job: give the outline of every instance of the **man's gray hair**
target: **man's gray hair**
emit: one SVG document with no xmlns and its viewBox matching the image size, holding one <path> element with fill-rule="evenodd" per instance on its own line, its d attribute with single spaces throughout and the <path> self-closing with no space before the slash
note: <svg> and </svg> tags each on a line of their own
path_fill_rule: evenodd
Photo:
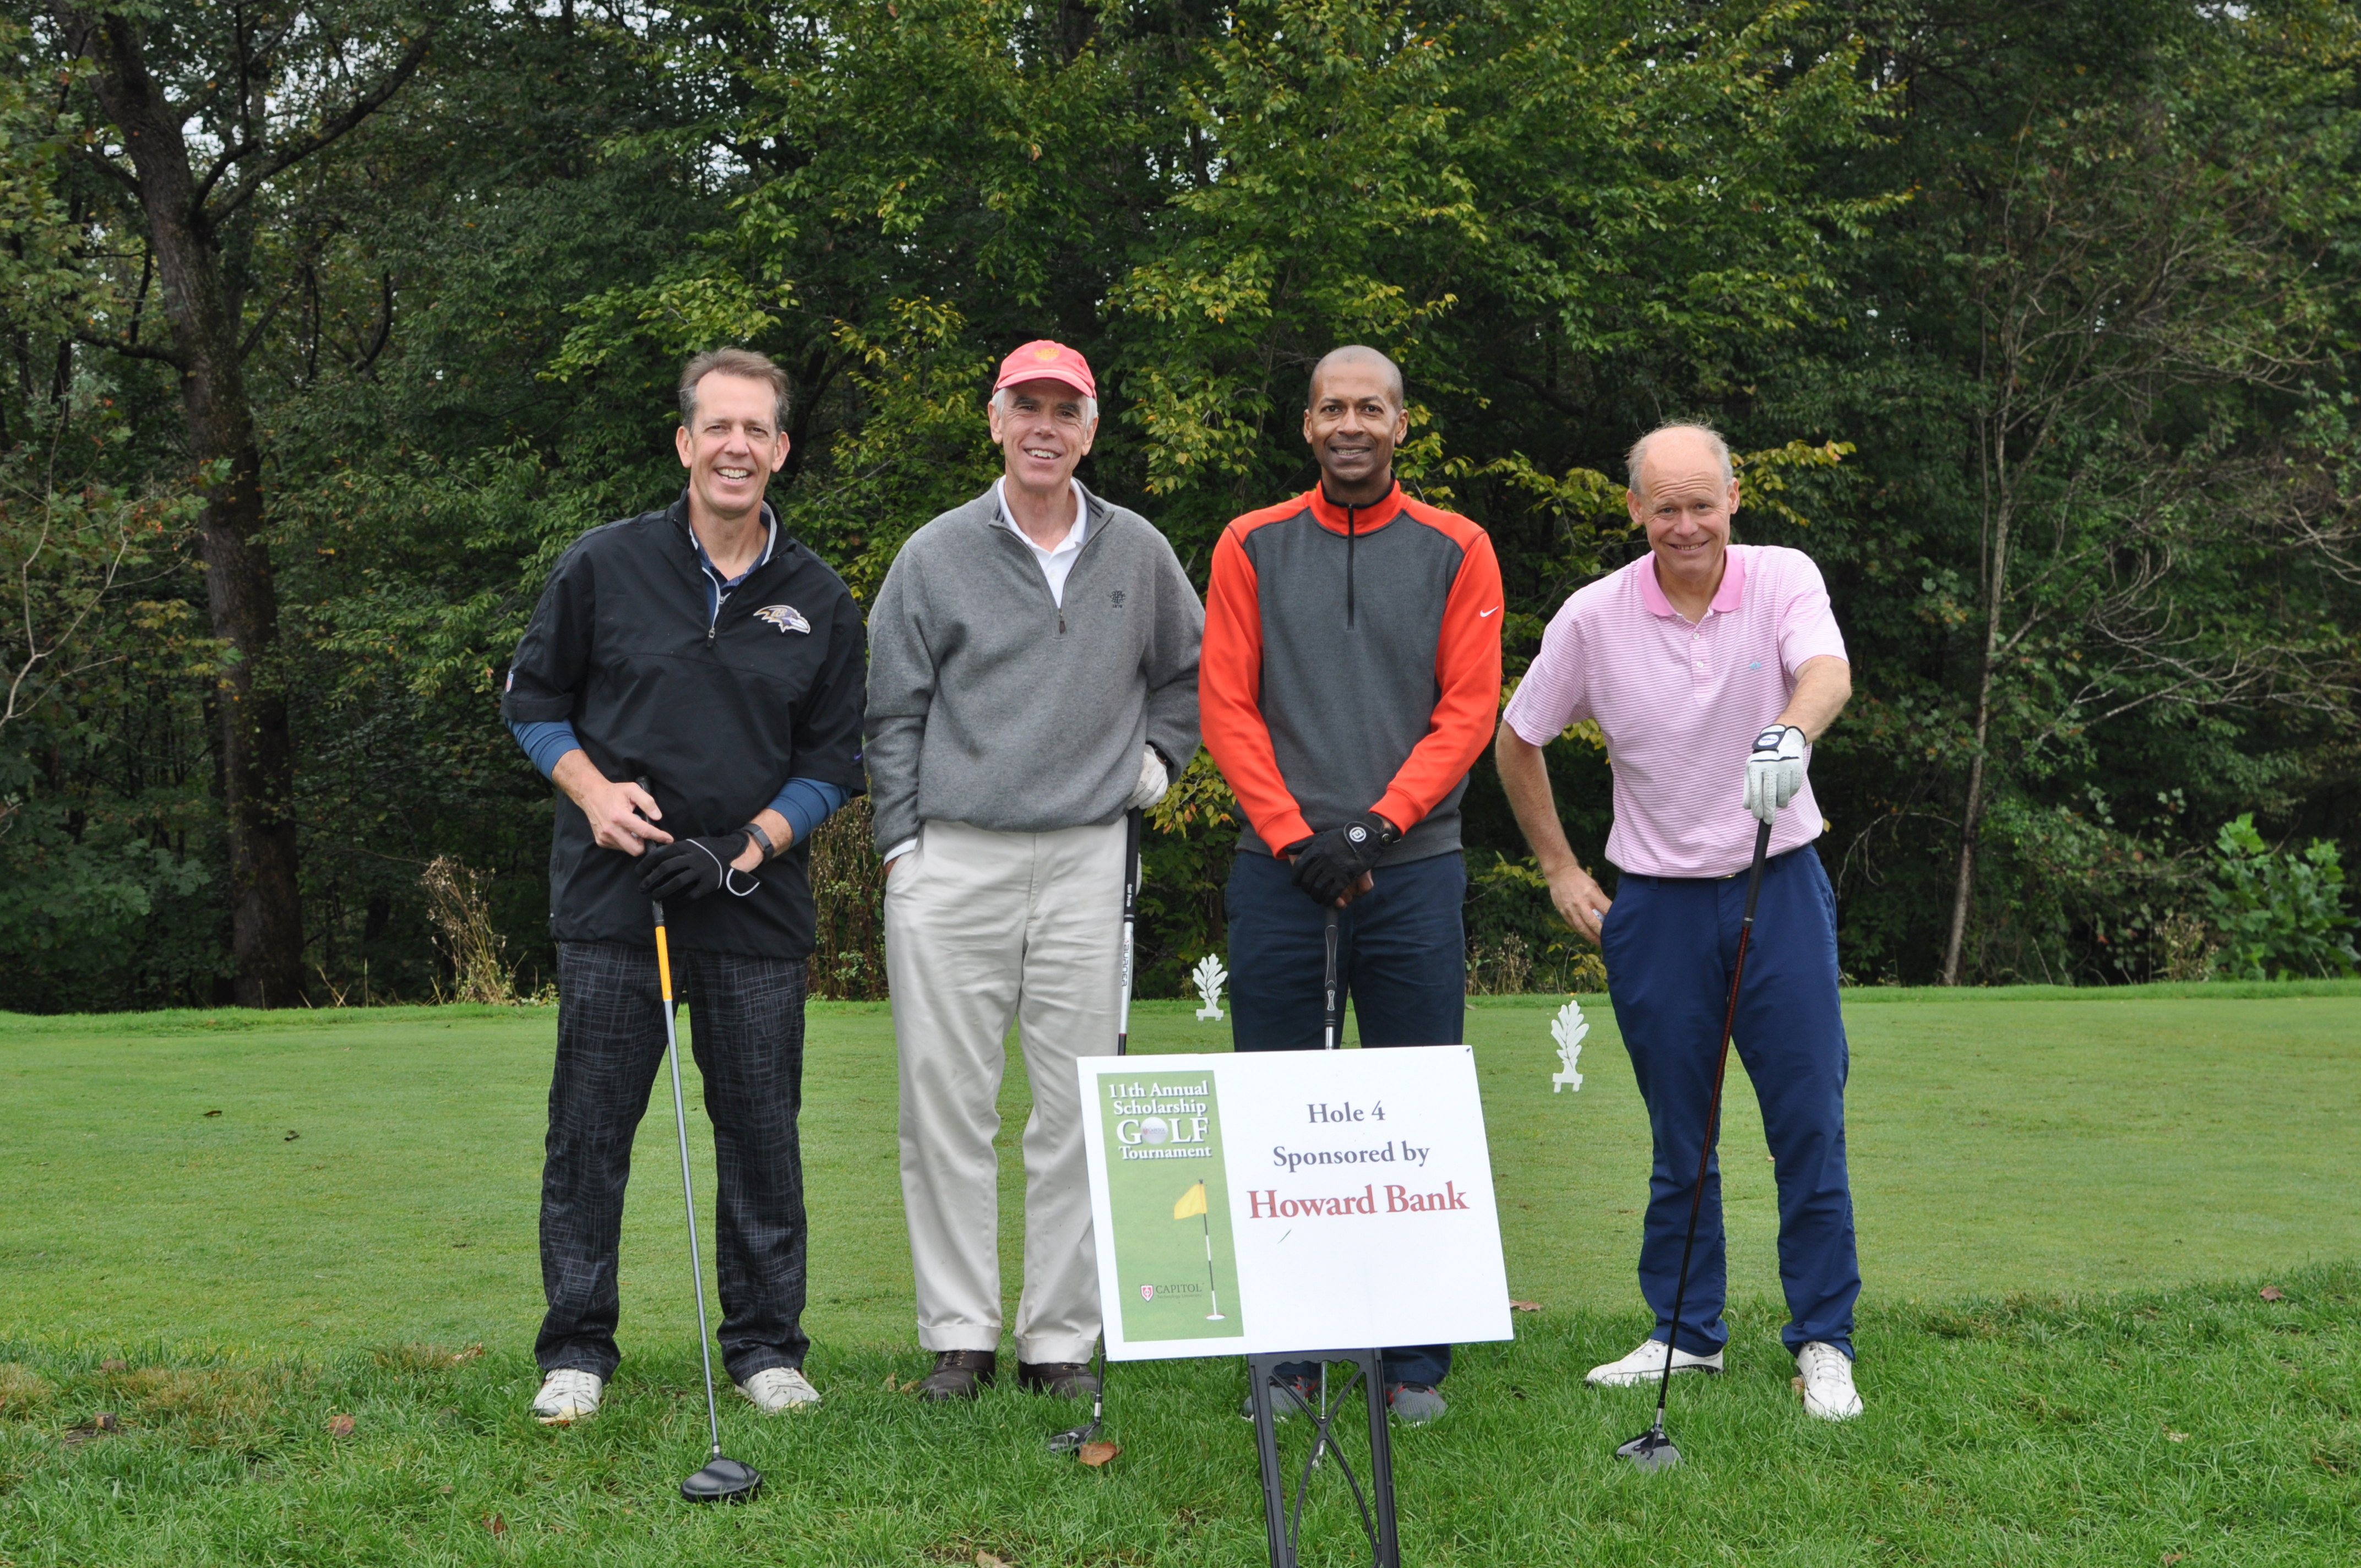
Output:
<svg viewBox="0 0 2361 1568">
<path fill-rule="evenodd" d="M 706 376 L 718 373 L 766 383 L 773 388 L 774 399 L 774 434 L 785 429 L 790 409 L 790 387 L 786 371 L 762 354 L 737 347 L 720 347 L 697 355 L 684 367 L 678 388 L 678 399 L 684 429 L 695 423 L 697 386 Z"/>
<path fill-rule="evenodd" d="M 1094 396 L 1079 393 L 1082 413 L 1085 422 L 1095 422 L 1099 416 L 1098 402 Z M 1005 418 L 1008 411 L 1007 398 L 1013 388 L 1004 388 L 994 391 L 989 404 L 1002 412 Z"/>
<path fill-rule="evenodd" d="M 1724 489 L 1735 478 L 1732 459 L 1727 443 L 1719 432 L 1702 422 L 1682 422 L 1661 425 L 1641 436 L 1631 447 L 1627 455 L 1627 469 L 1630 489 L 1636 494 L 1644 494 L 1641 480 L 1642 468 L 1651 444 L 1659 436 L 1673 433 L 1689 433 L 1702 437 L 1718 460 Z"/>
</svg>

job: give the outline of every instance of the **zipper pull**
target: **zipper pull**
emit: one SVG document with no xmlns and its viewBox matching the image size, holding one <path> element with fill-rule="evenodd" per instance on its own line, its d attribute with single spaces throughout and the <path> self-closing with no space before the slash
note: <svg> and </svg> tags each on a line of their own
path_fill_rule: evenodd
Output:
<svg viewBox="0 0 2361 1568">
<path fill-rule="evenodd" d="M 709 649 L 716 644 L 716 624 L 709 623 L 708 631 L 705 641 Z"/>
</svg>

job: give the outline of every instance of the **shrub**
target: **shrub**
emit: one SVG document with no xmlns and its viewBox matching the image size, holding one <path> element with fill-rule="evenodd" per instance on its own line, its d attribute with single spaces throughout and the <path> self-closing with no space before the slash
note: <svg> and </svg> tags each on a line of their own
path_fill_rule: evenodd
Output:
<svg viewBox="0 0 2361 1568">
<path fill-rule="evenodd" d="M 2351 973 L 2360 962 L 2344 904 L 2344 877 L 2335 844 L 2315 839 L 2301 856 L 2269 849 L 2253 825 L 2252 812 L 2223 826 L 2217 838 L 2216 883 L 2211 891 L 2212 919 L 2224 938 L 2217 968 L 2225 975 L 2244 979 L 2331 977 Z"/>
</svg>

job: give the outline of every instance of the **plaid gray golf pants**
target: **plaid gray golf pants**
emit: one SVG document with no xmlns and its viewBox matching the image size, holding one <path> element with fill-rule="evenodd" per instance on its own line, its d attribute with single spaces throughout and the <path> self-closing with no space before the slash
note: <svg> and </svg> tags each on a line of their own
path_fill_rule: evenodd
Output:
<svg viewBox="0 0 2361 1568">
<path fill-rule="evenodd" d="M 719 1181 L 709 1212 L 718 1233 L 714 1261 L 723 1311 L 719 1341 L 730 1376 L 737 1383 L 774 1366 L 800 1366 L 809 1345 L 799 1323 L 806 1299 L 807 1234 L 798 1134 L 806 963 L 674 949 L 675 990 L 688 1009 L 694 1054 L 714 1131 Z M 577 1368 L 609 1378 L 621 1358 L 614 1338 L 620 1310 L 617 1277 L 621 1215 L 633 1139 L 664 1063 L 664 1032 L 653 948 L 610 943 L 566 942 L 559 945 L 560 1005 L 540 1224 L 540 1245 L 547 1312 L 534 1349 L 541 1369 Z"/>
</svg>

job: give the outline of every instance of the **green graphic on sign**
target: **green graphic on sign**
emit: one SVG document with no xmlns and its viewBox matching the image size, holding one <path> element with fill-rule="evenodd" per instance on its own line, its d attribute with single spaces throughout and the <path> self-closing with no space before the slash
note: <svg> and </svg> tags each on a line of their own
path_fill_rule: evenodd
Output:
<svg viewBox="0 0 2361 1568">
<path fill-rule="evenodd" d="M 1102 1074 L 1098 1080 L 1124 1337 L 1130 1342 L 1236 1337 L 1244 1333 L 1213 1075 L 1205 1072 L 1179 1080 L 1145 1071 Z"/>
</svg>

